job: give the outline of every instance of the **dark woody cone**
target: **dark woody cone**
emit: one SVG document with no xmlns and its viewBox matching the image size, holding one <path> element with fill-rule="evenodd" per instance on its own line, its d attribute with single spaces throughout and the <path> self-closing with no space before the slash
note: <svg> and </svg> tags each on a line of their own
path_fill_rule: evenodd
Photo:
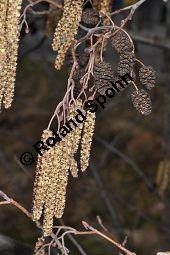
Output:
<svg viewBox="0 0 170 255">
<path fill-rule="evenodd" d="M 88 8 L 84 10 L 82 14 L 82 23 L 83 21 L 86 25 L 91 26 L 93 27 L 97 25 L 99 21 L 99 14 L 95 9 L 91 8 Z"/>
<path fill-rule="evenodd" d="M 152 105 L 151 100 L 149 94 L 143 89 L 139 89 L 141 90 L 137 89 L 139 90 L 134 91 L 131 95 L 132 102 L 134 107 L 138 111 L 143 115 L 149 115 L 152 111 Z"/>
<path fill-rule="evenodd" d="M 120 30 L 121 31 L 118 31 L 115 35 L 111 36 L 111 43 L 114 49 L 115 49 L 119 54 L 122 50 L 131 52 L 133 49 L 133 45 L 130 39 L 126 33 L 124 31 Z"/>
<path fill-rule="evenodd" d="M 120 56 L 120 62 L 119 62 L 117 71 L 120 76 L 122 76 L 128 73 L 132 73 L 131 72 L 133 69 L 133 67 L 135 63 L 135 59 L 134 54 L 133 52 L 121 51 Z"/>
<path fill-rule="evenodd" d="M 105 62 L 100 62 L 100 63 L 95 65 L 94 68 L 94 74 L 93 72 L 94 77 L 95 85 L 97 89 L 97 92 L 101 94 L 104 94 L 107 88 L 111 87 L 111 81 L 115 81 L 115 75 L 111 65 L 109 63 Z"/>
<path fill-rule="evenodd" d="M 156 77 L 154 69 L 150 66 L 144 66 L 140 69 L 139 74 L 140 80 L 143 86 L 148 90 L 150 90 L 155 87 L 155 83 Z"/>
</svg>

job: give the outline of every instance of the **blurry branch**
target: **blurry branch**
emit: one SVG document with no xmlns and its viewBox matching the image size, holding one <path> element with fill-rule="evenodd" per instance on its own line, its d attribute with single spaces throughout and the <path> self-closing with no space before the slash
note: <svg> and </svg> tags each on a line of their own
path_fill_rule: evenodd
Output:
<svg viewBox="0 0 170 255">
<path fill-rule="evenodd" d="M 136 10 L 137 9 L 145 2 L 147 1 L 145 0 L 139 0 L 139 1 L 133 4 L 123 8 L 115 11 L 110 14 L 113 15 L 114 15 L 119 13 L 123 11 L 130 10 L 132 11 L 130 12 L 134 13 Z"/>
<path fill-rule="evenodd" d="M 151 46 L 156 47 L 161 49 L 170 50 L 170 40 L 168 38 L 166 39 L 162 37 L 163 38 L 159 37 L 153 37 L 155 36 L 148 38 L 150 37 L 145 37 L 144 35 L 136 34 L 136 31 L 135 33 L 131 33 L 130 31 L 130 34 L 134 41 L 138 42 L 136 43 L 146 44 Z"/>
<path fill-rule="evenodd" d="M 0 206 L 3 205 L 12 205 L 19 209 L 22 213 L 24 213 L 31 221 L 32 219 L 32 214 L 28 211 L 21 205 L 17 202 L 11 198 L 10 198 L 2 191 L 0 191 L 0 197 L 4 199 L 4 201 L 0 202 Z M 52 232 L 51 237 L 55 239 L 55 242 L 62 253 L 63 254 L 65 254 L 63 250 L 63 247 L 59 240 L 57 240 L 55 234 L 53 233 Z M 42 230 L 42 226 L 41 226 L 40 222 L 37 221 L 36 224 L 36 226 Z"/>
<path fill-rule="evenodd" d="M 130 251 L 131 250 L 126 249 L 123 245 L 119 243 L 109 236 L 101 232 L 87 223 L 88 222 L 82 221 L 83 226 L 86 228 L 86 231 L 78 231 L 75 229 L 70 227 L 64 226 L 57 226 L 54 228 L 58 230 L 57 231 L 56 238 L 61 230 L 65 230 L 65 232 L 58 237 L 58 239 L 63 241 L 61 242 L 64 243 L 64 239 L 65 235 L 71 234 L 78 235 L 96 235 L 103 238 L 111 243 L 122 251 L 128 255 L 135 255 L 135 253 Z"/>
<path fill-rule="evenodd" d="M 20 26 L 20 30 L 22 27 L 24 23 L 26 27 L 26 33 L 29 33 L 29 29 L 27 21 L 27 12 L 29 11 L 33 12 L 34 10 L 31 8 L 38 4 L 44 2 L 46 2 L 50 4 L 55 6 L 56 7 L 60 9 L 63 9 L 63 6 L 59 4 L 54 1 L 50 0 L 38 0 L 36 1 L 28 0 L 29 4 L 24 8 L 23 13 L 20 18 L 21 19 Z"/>
<path fill-rule="evenodd" d="M 79 251 L 81 255 L 87 255 L 81 246 L 75 239 L 71 234 L 67 234 L 68 238 L 75 246 Z M 61 223 L 62 227 L 63 226 L 65 225 L 63 221 L 61 220 L 58 221 Z"/>
<path fill-rule="evenodd" d="M 48 15 L 52 13 L 54 11 L 58 9 L 59 8 L 55 7 L 48 10 L 40 11 L 35 11 L 31 8 L 29 9 L 32 14 L 37 15 Z"/>
<path fill-rule="evenodd" d="M 19 56 L 19 60 L 23 60 L 26 56 L 35 51 L 39 49 L 40 49 L 40 48 L 44 43 L 46 41 L 46 37 L 47 36 L 43 35 L 39 42 L 35 45 L 29 49 L 21 55 Z"/>
<path fill-rule="evenodd" d="M 87 255 L 83 249 L 80 245 L 71 234 L 68 234 L 68 237 L 72 243 L 76 246 L 79 251 L 81 255 Z"/>
<path fill-rule="evenodd" d="M 149 190 L 150 191 L 154 192 L 157 196 L 157 197 L 161 198 L 160 197 L 154 185 L 148 178 L 145 174 L 137 165 L 133 160 L 123 153 L 117 149 L 112 145 L 111 145 L 102 139 L 98 137 L 95 137 L 95 140 L 102 144 L 104 146 L 109 150 L 120 157 L 121 158 L 131 166 L 134 171 L 135 169 L 135 171 L 142 180 L 143 178 L 143 180 L 147 186 Z"/>
<path fill-rule="evenodd" d="M 10 204 L 15 206 L 16 207 L 21 211 L 28 217 L 31 219 L 32 219 L 32 217 L 31 213 L 30 213 L 22 206 L 17 202 L 11 198 L 8 197 L 4 192 L 0 191 L 0 197 L 2 197 L 5 201 L 0 202 L 0 205 L 6 204 Z"/>
<path fill-rule="evenodd" d="M 44 2 L 51 3 L 49 4 L 53 5 L 58 8 L 63 9 L 63 6 L 55 1 L 51 0 L 41 0 L 33 1 L 35 0 L 31 1 L 33 0 L 28 0 L 29 4 L 29 7 L 32 7 L 40 3 Z"/>
<path fill-rule="evenodd" d="M 109 198 L 109 196 L 106 190 L 99 174 L 94 165 L 92 161 L 90 163 L 90 168 L 92 172 L 98 188 L 100 192 L 100 195 L 110 215 L 113 223 L 116 228 L 118 232 L 118 233 L 122 233 L 122 230 L 120 226 L 118 218 L 111 202 Z"/>
<path fill-rule="evenodd" d="M 45 244 L 44 247 L 44 248 L 48 246 L 48 247 L 50 251 L 51 246 L 55 247 L 56 244 L 58 248 L 59 248 L 63 255 L 67 255 L 69 252 L 65 245 L 64 237 L 69 234 L 80 235 L 96 235 L 103 238 L 104 239 L 111 243 L 122 251 L 128 255 L 134 255 L 136 254 L 127 249 L 121 244 L 119 243 L 109 236 L 101 232 L 90 225 L 86 222 L 83 221 L 82 223 L 83 225 L 86 229 L 86 231 L 79 231 L 73 228 L 65 226 L 57 226 L 53 228 L 58 230 L 56 234 L 52 233 L 51 234 L 52 242 L 51 240 L 49 244 Z M 17 208 L 23 213 L 30 219 L 32 220 L 32 214 L 29 212 L 21 205 L 17 202 L 11 198 L 8 197 L 4 192 L 0 191 L 0 197 L 3 198 L 4 201 L 0 202 L 0 205 L 4 205 L 9 204 L 13 205 Z M 37 227 L 41 229 L 42 228 L 40 223 L 38 222 L 36 222 Z M 66 230 L 59 236 L 58 236 L 61 230 Z M 85 255 L 85 253 L 81 253 L 84 255 Z"/>
<path fill-rule="evenodd" d="M 130 12 L 127 17 L 123 20 L 121 22 L 121 28 L 130 20 L 132 20 L 132 18 L 136 10 L 145 2 L 147 1 L 145 0 L 142 0 L 138 1 L 138 2 L 131 5 L 115 11 L 110 14 L 110 16 L 112 16 L 121 12 L 125 11 L 130 10 Z"/>
</svg>

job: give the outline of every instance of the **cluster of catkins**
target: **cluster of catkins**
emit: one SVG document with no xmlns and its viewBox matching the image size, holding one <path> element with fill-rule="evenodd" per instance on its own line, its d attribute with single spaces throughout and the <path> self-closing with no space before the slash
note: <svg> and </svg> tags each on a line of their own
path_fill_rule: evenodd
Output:
<svg viewBox="0 0 170 255">
<path fill-rule="evenodd" d="M 79 167 L 84 173 L 88 166 L 91 144 L 94 131 L 95 123 L 95 113 L 86 112 L 86 119 L 83 123 L 79 123 L 79 125 L 72 131 L 59 142 L 52 148 L 47 151 L 44 151 L 42 156 L 38 156 L 36 171 L 35 184 L 34 188 L 33 211 L 33 221 L 39 221 L 43 213 L 43 228 L 44 236 L 49 236 L 52 230 L 54 217 L 58 218 L 62 217 L 65 206 L 66 189 L 67 187 L 69 172 L 69 170 L 73 177 L 78 177 L 78 171 Z M 82 108 L 82 100 L 80 99 L 73 104 L 69 107 L 69 112 L 67 118 L 68 120 L 73 118 L 76 114 L 76 110 Z M 45 130 L 42 135 L 42 141 L 45 143 L 48 138 L 54 136 L 50 130 Z M 78 166 L 76 159 L 79 146 L 80 148 L 80 166 Z"/>
<path fill-rule="evenodd" d="M 155 87 L 155 82 L 156 78 L 154 69 L 150 66 L 145 66 L 140 60 L 136 59 L 135 52 L 135 48 L 132 40 L 128 33 L 124 30 L 117 27 L 113 31 L 109 39 L 111 42 L 113 48 L 119 56 L 119 62 L 116 70 L 114 70 L 111 64 L 105 61 L 101 60 L 99 56 L 101 54 L 96 49 L 95 63 L 93 73 L 94 84 L 98 93 L 103 94 L 107 88 L 111 86 L 111 82 L 113 82 L 119 79 L 119 76 L 122 76 L 128 73 L 134 78 L 134 82 L 131 84 L 134 84 L 133 89 L 134 90 L 131 94 L 131 99 L 134 107 L 143 115 L 149 115 L 152 110 L 152 106 L 151 99 L 149 93 L 151 89 Z M 81 88 L 80 80 L 84 76 L 86 67 L 88 62 L 88 52 L 86 47 L 83 53 L 81 50 L 77 55 L 77 59 L 78 65 L 74 72 L 73 77 L 75 83 L 75 87 L 74 91 L 76 96 L 80 92 Z M 83 11 L 81 20 L 85 26 L 89 27 L 93 27 L 98 24 L 100 19 L 98 9 L 91 8 L 87 8 Z M 137 78 L 139 78 L 140 84 L 138 89 L 136 84 L 138 83 Z M 66 62 L 69 66 L 69 61 L 66 56 Z M 106 7 L 104 4 L 106 12 L 109 5 Z M 99 4 L 96 3 L 96 7 L 99 8 Z M 66 55 L 67 57 L 68 51 Z"/>
<path fill-rule="evenodd" d="M 121 29 L 120 31 L 119 29 L 110 37 L 111 43 L 114 49 L 119 54 L 120 58 L 116 72 L 113 70 L 112 65 L 104 61 L 97 63 L 94 67 L 94 79 L 97 90 L 102 95 L 106 89 L 110 86 L 110 82 L 118 80 L 118 76 L 122 76 L 126 74 L 129 74 L 135 79 L 138 74 L 140 82 L 143 88 L 138 88 L 134 82 L 134 90 L 131 95 L 131 99 L 134 107 L 143 115 L 149 115 L 152 110 L 152 105 L 150 97 L 148 91 L 155 87 L 155 82 L 156 78 L 154 69 L 150 66 L 145 66 L 144 64 L 137 60 L 134 51 L 134 47 L 133 42 L 130 37 L 125 30 Z M 140 62 L 139 73 L 136 73 L 135 64 Z"/>
<path fill-rule="evenodd" d="M 6 109 L 10 107 L 13 99 L 16 72 L 17 60 L 17 56 L 19 36 L 19 20 L 22 0 L 1 0 L 0 3 L 0 110 L 3 105 Z"/>
<path fill-rule="evenodd" d="M 84 172 L 88 166 L 91 146 L 95 125 L 95 114 L 88 111 L 86 113 L 86 120 L 66 136 L 52 148 L 48 151 L 44 151 L 43 156 L 38 157 L 34 190 L 33 209 L 33 217 L 34 221 L 40 220 L 43 214 L 43 226 L 44 236 L 50 235 L 53 225 L 54 218 L 61 218 L 64 213 L 67 184 L 70 171 L 73 177 L 77 177 L 79 168 Z M 96 93 L 103 94 L 107 88 L 111 86 L 111 82 L 117 81 L 120 77 L 128 73 L 136 79 L 136 70 L 139 70 L 138 75 L 140 83 L 144 88 L 139 88 L 132 82 L 133 91 L 131 97 L 134 106 L 141 114 L 146 115 L 150 114 L 151 110 L 151 101 L 148 93 L 155 85 L 155 73 L 152 67 L 143 65 L 140 61 L 136 59 L 133 41 L 125 30 L 116 27 L 110 35 L 109 39 L 115 51 L 119 54 L 120 58 L 117 70 L 114 70 L 111 64 L 101 59 L 100 48 L 100 44 L 95 53 L 95 57 L 93 75 L 94 86 L 96 89 Z M 83 1 L 65 0 L 63 16 L 58 23 L 53 40 L 53 49 L 58 52 L 55 64 L 56 69 L 60 69 L 65 59 L 69 72 L 73 64 L 73 57 L 70 47 L 75 38 L 76 34 L 80 32 L 79 23 L 81 21 L 83 25 L 90 28 L 95 26 L 101 22 L 101 17 L 98 11 L 108 12 L 111 1 L 93 1 L 93 7 L 83 8 Z M 70 105 L 68 109 L 67 120 L 73 118 L 77 107 L 83 111 L 83 98 L 79 96 L 82 89 L 82 78 L 86 73 L 90 53 L 88 49 L 89 43 L 87 39 L 86 44 L 74 53 L 77 61 L 77 65 L 73 73 L 72 79 L 75 84 L 73 94 L 75 102 Z M 48 137 L 52 136 L 51 130 L 45 130 L 41 136 L 44 143 Z M 140 64 L 139 69 L 135 68 L 135 64 Z M 76 160 L 80 157 L 80 161 Z"/>
</svg>

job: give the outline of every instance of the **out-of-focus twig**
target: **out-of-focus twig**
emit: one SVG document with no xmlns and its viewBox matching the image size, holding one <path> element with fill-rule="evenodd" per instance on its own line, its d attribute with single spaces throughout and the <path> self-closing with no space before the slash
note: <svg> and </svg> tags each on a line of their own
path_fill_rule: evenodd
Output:
<svg viewBox="0 0 170 255">
<path fill-rule="evenodd" d="M 154 185 L 145 174 L 136 164 L 132 159 L 117 149 L 113 146 L 108 143 L 102 139 L 98 137 L 95 137 L 95 140 L 102 144 L 104 146 L 108 148 L 108 150 L 112 151 L 113 153 L 117 155 L 130 165 L 131 165 L 132 169 L 135 170 L 135 171 L 142 180 L 143 178 L 143 180 L 147 186 L 149 190 L 155 193 L 159 199 L 161 199 L 158 192 L 157 191 Z"/>
<path fill-rule="evenodd" d="M 167 37 L 166 39 L 162 37 L 163 38 L 159 37 L 153 36 L 150 37 L 142 35 L 135 33 L 129 32 L 131 36 L 136 43 L 139 43 L 149 45 L 153 47 L 156 47 L 161 49 L 170 50 L 170 41 Z"/>
</svg>

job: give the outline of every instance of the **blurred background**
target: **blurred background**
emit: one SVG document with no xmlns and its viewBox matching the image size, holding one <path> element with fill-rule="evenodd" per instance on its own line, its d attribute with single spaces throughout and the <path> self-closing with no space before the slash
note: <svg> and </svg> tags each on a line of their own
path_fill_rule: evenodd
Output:
<svg viewBox="0 0 170 255">
<path fill-rule="evenodd" d="M 170 51 L 170 1 L 154 0 L 147 0 L 136 12 L 132 21 L 128 23 L 127 29 L 134 40 L 136 48 L 136 55 L 147 65 L 152 65 L 157 72 L 157 87 L 152 91 L 153 113 L 146 118 L 138 114 L 132 106 L 129 96 L 128 89 L 108 103 L 107 107 L 97 113 L 97 121 L 91 156 L 90 166 L 87 172 L 79 175 L 79 179 L 74 179 L 70 176 L 65 214 L 63 218 L 64 224 L 83 230 L 82 219 L 96 227 L 100 228 L 96 218 L 99 215 L 103 223 L 117 240 L 121 243 L 127 235 L 127 247 L 138 254 L 155 254 L 159 251 L 167 251 L 170 247 L 170 191 L 169 187 L 170 165 Z M 10 110 L 2 112 L 0 116 L 0 139 L 1 143 L 0 154 L 0 189 L 31 211 L 33 182 L 35 171 L 35 164 L 25 168 L 20 162 L 20 156 L 23 152 L 33 150 L 32 146 L 40 137 L 42 132 L 47 126 L 57 104 L 62 99 L 65 92 L 68 75 L 65 67 L 60 71 L 54 70 L 54 63 L 55 55 L 51 48 L 51 39 L 46 37 L 46 15 L 28 14 L 27 19 L 30 30 L 29 34 L 25 33 L 24 28 L 21 34 L 21 39 L 15 96 L 13 105 Z M 15 208 L 9 205 L 0 207 L 0 255 L 30 255 L 39 233 L 35 225 Z M 76 238 L 83 248 L 86 254 L 93 255 L 113 254 L 115 251 L 114 247 L 105 241 L 94 236 L 85 236 Z M 136 1 L 120 1 L 115 2 L 113 10 Z M 80 254 L 68 238 L 67 245 L 70 249 L 70 254 Z M 116 60 L 112 59 L 110 49 L 105 56 L 116 65 Z M 48 7 L 45 3 L 35 7 L 40 10 Z M 122 19 L 121 15 L 117 19 Z"/>
</svg>

